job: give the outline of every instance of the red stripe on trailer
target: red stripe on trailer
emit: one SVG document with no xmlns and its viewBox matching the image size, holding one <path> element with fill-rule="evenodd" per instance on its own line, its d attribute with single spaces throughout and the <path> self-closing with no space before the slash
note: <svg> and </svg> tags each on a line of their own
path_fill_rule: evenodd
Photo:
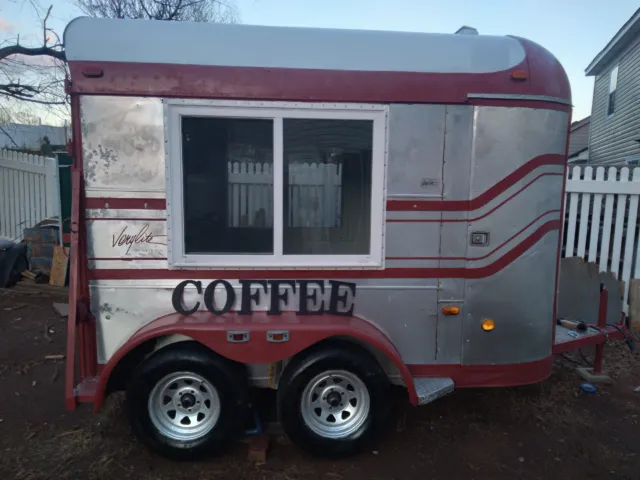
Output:
<svg viewBox="0 0 640 480">
<path fill-rule="evenodd" d="M 191 270 L 145 269 L 94 269 L 89 271 L 90 280 L 159 279 L 202 279 L 221 278 L 244 279 L 308 279 L 321 278 L 330 279 L 343 278 L 347 279 L 376 278 L 460 278 L 474 279 L 487 277 L 493 275 L 513 262 L 548 233 L 560 229 L 561 225 L 561 220 L 552 220 L 544 224 L 519 244 L 496 261 L 487 266 L 475 268 L 389 268 L 378 270 L 338 270 L 334 269 L 320 270 L 270 270 L 266 269 L 260 270 L 207 269 Z"/>
<path fill-rule="evenodd" d="M 531 95 L 541 95 L 555 97 L 570 100 L 571 96 L 570 82 L 564 69 L 560 63 L 548 50 L 532 41 L 518 36 L 511 36 L 522 44 L 526 53 L 526 61 L 530 77 L 528 82 L 529 88 L 528 93 Z"/>
<path fill-rule="evenodd" d="M 467 222 L 474 222 L 485 218 L 497 210 L 502 206 L 514 198 L 542 177 L 547 176 L 562 176 L 562 173 L 542 173 L 536 177 L 506 199 L 484 214 L 478 217 L 472 218 L 450 219 L 387 219 L 386 222 L 399 223 L 444 223 Z"/>
<path fill-rule="evenodd" d="M 153 63 L 134 63 L 91 61 L 70 61 L 69 66 L 73 80 L 72 91 L 79 94 L 130 95 L 172 98 L 190 98 L 279 101 L 403 103 L 467 104 L 469 94 L 532 95 L 528 81 L 520 82 L 511 80 L 510 72 L 526 68 L 527 60 L 509 70 L 486 73 L 453 73 L 337 70 L 294 68 L 215 66 Z M 86 70 L 101 70 L 103 75 L 98 78 L 83 75 Z M 559 97 L 568 100 L 567 96 Z"/>
<path fill-rule="evenodd" d="M 425 365 L 407 365 L 412 376 L 417 378 L 432 377 L 448 377 L 454 381 L 456 388 L 485 387 L 500 387 L 533 384 L 540 382 L 549 377 L 552 371 L 553 356 L 550 356 L 539 360 L 523 363 L 499 365 L 439 365 L 435 364 Z"/>
<path fill-rule="evenodd" d="M 544 212 L 520 230 L 514 234 L 490 252 L 480 257 L 387 257 L 386 260 L 449 260 L 472 261 L 476 261 L 485 259 L 492 255 L 508 243 L 545 216 L 551 213 L 555 213 L 560 212 L 560 209 L 555 209 Z"/>
<path fill-rule="evenodd" d="M 88 260 L 99 261 L 143 261 L 158 260 L 160 261 L 168 259 L 165 257 L 89 257 Z"/>
<path fill-rule="evenodd" d="M 410 200 L 393 200 L 387 201 L 387 211 L 469 211 L 476 210 L 492 201 L 497 197 L 537 168 L 547 165 L 566 165 L 566 157 L 561 154 L 546 154 L 537 157 L 524 164 L 490 188 L 476 198 L 469 200 L 424 200 L 420 201 Z"/>
<path fill-rule="evenodd" d="M 505 245 L 515 238 L 542 218 L 552 213 L 557 213 L 561 211 L 560 209 L 555 209 L 544 212 L 520 230 L 499 245 L 490 252 L 480 257 L 386 257 L 386 260 L 449 260 L 472 261 L 476 261 L 485 259 L 489 257 L 499 250 Z M 90 257 L 89 260 L 112 261 L 137 261 L 160 260 L 167 260 L 167 257 Z M 96 220 L 150 220 L 148 219 L 138 219 L 132 218 L 126 219 L 104 218 L 100 218 Z M 160 219 L 151 219 L 155 221 Z"/>
<path fill-rule="evenodd" d="M 560 154 L 547 154 L 536 157 L 524 164 L 501 180 L 482 194 L 471 200 L 387 200 L 387 210 L 392 211 L 468 211 L 475 210 L 487 204 L 521 180 L 528 174 L 540 167 L 548 165 L 566 165 L 566 157 Z M 90 197 L 85 199 L 85 208 L 90 209 L 129 209 L 166 210 L 166 200 L 155 198 L 123 198 L 101 197 Z M 548 175 L 562 175 L 558 173 L 549 172 L 541 174 L 526 185 L 505 201 L 509 200 L 536 181 L 540 177 Z M 392 222 L 409 221 L 419 221 L 413 220 L 388 219 Z M 161 219 L 148 219 L 152 220 L 163 220 Z M 98 220 L 103 218 L 93 218 Z"/>
<path fill-rule="evenodd" d="M 85 218 L 85 221 L 162 221 L 166 221 L 166 218 L 155 218 L 151 217 L 147 218 L 127 217 L 92 217 L 88 218 Z"/>
<path fill-rule="evenodd" d="M 159 210 L 166 210 L 166 199 L 150 198 L 124 198 L 102 197 L 89 197 L 85 199 L 85 208 L 90 209 L 136 209 Z"/>
<path fill-rule="evenodd" d="M 73 154 L 74 160 L 71 171 L 72 181 L 71 244 L 71 255 L 69 273 L 69 312 L 67 324 L 67 357 L 65 369 L 65 403 L 67 409 L 72 410 L 76 407 L 77 396 L 74 390 L 76 373 L 76 352 L 78 360 L 78 374 L 83 381 L 96 375 L 97 369 L 97 352 L 95 320 L 90 311 L 89 288 L 88 281 L 86 256 L 86 244 L 87 240 L 84 225 L 84 191 L 82 165 L 82 145 L 81 126 L 79 121 L 74 121 L 72 125 L 73 135 Z M 72 94 L 71 99 L 72 118 L 80 119 L 80 98 Z M 78 346 L 76 350 L 76 338 Z"/>
</svg>

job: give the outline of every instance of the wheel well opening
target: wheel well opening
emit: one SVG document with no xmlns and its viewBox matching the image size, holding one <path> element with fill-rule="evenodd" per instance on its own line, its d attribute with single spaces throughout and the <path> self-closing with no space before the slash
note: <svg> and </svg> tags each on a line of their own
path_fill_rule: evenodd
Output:
<svg viewBox="0 0 640 480">
<path fill-rule="evenodd" d="M 139 365 L 152 353 L 174 343 L 185 341 L 197 341 L 189 337 L 182 335 L 162 335 L 148 340 L 135 347 L 125 354 L 118 362 L 113 369 L 108 379 L 105 396 L 117 391 L 125 390 L 128 382 L 135 368 Z"/>
<path fill-rule="evenodd" d="M 393 361 L 388 355 L 369 343 L 363 340 L 347 335 L 337 335 L 328 337 L 302 350 L 289 360 L 287 364 L 294 358 L 313 349 L 320 348 L 330 345 L 340 345 L 349 348 L 354 348 L 371 354 L 386 374 L 389 380 L 393 384 L 405 386 L 400 372 Z M 288 366 L 285 363 L 284 368 Z"/>
</svg>

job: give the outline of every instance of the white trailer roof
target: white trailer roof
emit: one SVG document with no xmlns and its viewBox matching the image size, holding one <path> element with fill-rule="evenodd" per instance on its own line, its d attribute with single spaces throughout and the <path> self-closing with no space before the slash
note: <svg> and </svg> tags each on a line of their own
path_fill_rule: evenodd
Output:
<svg viewBox="0 0 640 480">
<path fill-rule="evenodd" d="M 67 27 L 63 38 L 68 61 L 94 61 L 218 66 L 373 71 L 427 72 L 440 73 L 487 73 L 507 70 L 521 63 L 525 57 L 525 50 L 519 41 L 511 37 L 492 36 L 302 28 L 118 19 L 103 19 L 83 17 L 73 20 Z"/>
</svg>

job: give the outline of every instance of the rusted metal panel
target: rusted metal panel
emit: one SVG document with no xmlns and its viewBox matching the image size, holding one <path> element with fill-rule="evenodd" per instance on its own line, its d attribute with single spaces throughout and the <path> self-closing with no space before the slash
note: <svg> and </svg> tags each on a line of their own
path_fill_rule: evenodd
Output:
<svg viewBox="0 0 640 480">
<path fill-rule="evenodd" d="M 164 197 L 165 186 L 163 112 L 161 100 L 156 98 L 83 96 L 81 100 L 82 144 L 83 150 L 85 182 L 88 196 Z"/>
</svg>

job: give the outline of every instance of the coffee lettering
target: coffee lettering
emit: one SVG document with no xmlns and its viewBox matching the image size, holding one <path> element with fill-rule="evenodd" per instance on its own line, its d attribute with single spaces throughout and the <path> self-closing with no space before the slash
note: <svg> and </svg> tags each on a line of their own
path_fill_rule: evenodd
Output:
<svg viewBox="0 0 640 480">
<path fill-rule="evenodd" d="M 234 288 L 230 283 L 224 280 L 216 280 L 209 284 L 205 290 L 204 299 L 205 306 L 208 311 L 217 315 L 222 315 L 229 312 L 234 304 L 236 297 Z M 221 309 L 216 309 L 215 302 L 215 290 L 218 285 L 223 285 L 226 292 L 226 301 L 224 305 Z"/>
<path fill-rule="evenodd" d="M 251 293 L 251 285 L 253 284 L 261 286 L 267 294 L 267 280 L 240 280 L 240 284 L 242 285 L 241 302 L 241 307 L 240 314 L 252 314 L 252 301 L 258 304 L 260 301 L 260 289 L 258 289 L 253 293 Z"/>
<path fill-rule="evenodd" d="M 294 295 L 296 291 L 295 281 L 291 280 L 270 280 L 269 283 L 271 290 L 270 301 L 271 305 L 268 311 L 268 315 L 278 315 L 283 312 L 280 307 L 280 303 L 282 300 L 286 306 L 289 301 L 289 291 L 287 288 L 280 294 L 280 285 L 291 285 Z"/>
<path fill-rule="evenodd" d="M 197 311 L 200 306 L 200 302 L 197 302 L 193 308 L 189 310 L 184 306 L 183 301 L 183 296 L 185 287 L 190 284 L 195 285 L 198 294 L 202 294 L 202 283 L 199 281 L 187 280 L 180 283 L 174 290 L 172 297 L 172 304 L 175 311 L 183 315 L 190 315 Z"/>
<path fill-rule="evenodd" d="M 269 296 L 270 307 L 266 315 L 280 315 L 295 299 L 296 292 L 298 292 L 298 309 L 296 313 L 300 315 L 308 315 L 328 313 L 333 315 L 348 316 L 353 315 L 356 290 L 356 283 L 333 280 L 329 281 L 330 290 L 328 308 L 324 305 L 325 285 L 324 280 L 240 280 L 240 314 L 249 315 L 253 313 L 255 307 L 260 304 L 262 289 Z M 230 312 L 236 303 L 237 295 L 235 287 L 227 280 L 218 279 L 210 282 L 204 290 L 204 295 L 202 282 L 193 280 L 186 280 L 178 284 L 172 293 L 172 304 L 175 311 L 183 315 L 191 315 L 200 309 L 201 302 L 197 301 L 193 307 L 189 308 L 184 303 L 184 291 L 189 284 L 195 286 L 198 295 L 202 296 L 205 308 L 214 315 L 223 315 Z M 215 290 L 221 286 L 225 289 L 225 298 L 224 305 L 216 305 Z"/>
<path fill-rule="evenodd" d="M 299 309 L 298 313 L 303 315 L 320 314 L 324 312 L 324 305 L 322 299 L 325 290 L 325 286 L 323 280 L 299 280 Z M 308 291 L 308 286 L 314 284 L 320 288 L 313 290 L 310 294 Z M 308 303 L 310 299 L 313 305 L 318 305 L 316 309 L 310 309 Z M 320 293 L 320 299 L 318 302 L 318 290 Z"/>
<path fill-rule="evenodd" d="M 356 285 L 355 283 L 330 280 L 331 290 L 329 306 L 328 312 L 333 315 L 352 316 L 354 308 L 354 304 L 352 300 L 350 307 L 348 310 L 343 310 L 339 309 L 340 303 L 343 309 L 347 307 L 348 303 L 348 295 L 349 291 L 353 300 L 355 299 Z M 340 287 L 345 287 L 347 290 L 340 292 Z"/>
</svg>

